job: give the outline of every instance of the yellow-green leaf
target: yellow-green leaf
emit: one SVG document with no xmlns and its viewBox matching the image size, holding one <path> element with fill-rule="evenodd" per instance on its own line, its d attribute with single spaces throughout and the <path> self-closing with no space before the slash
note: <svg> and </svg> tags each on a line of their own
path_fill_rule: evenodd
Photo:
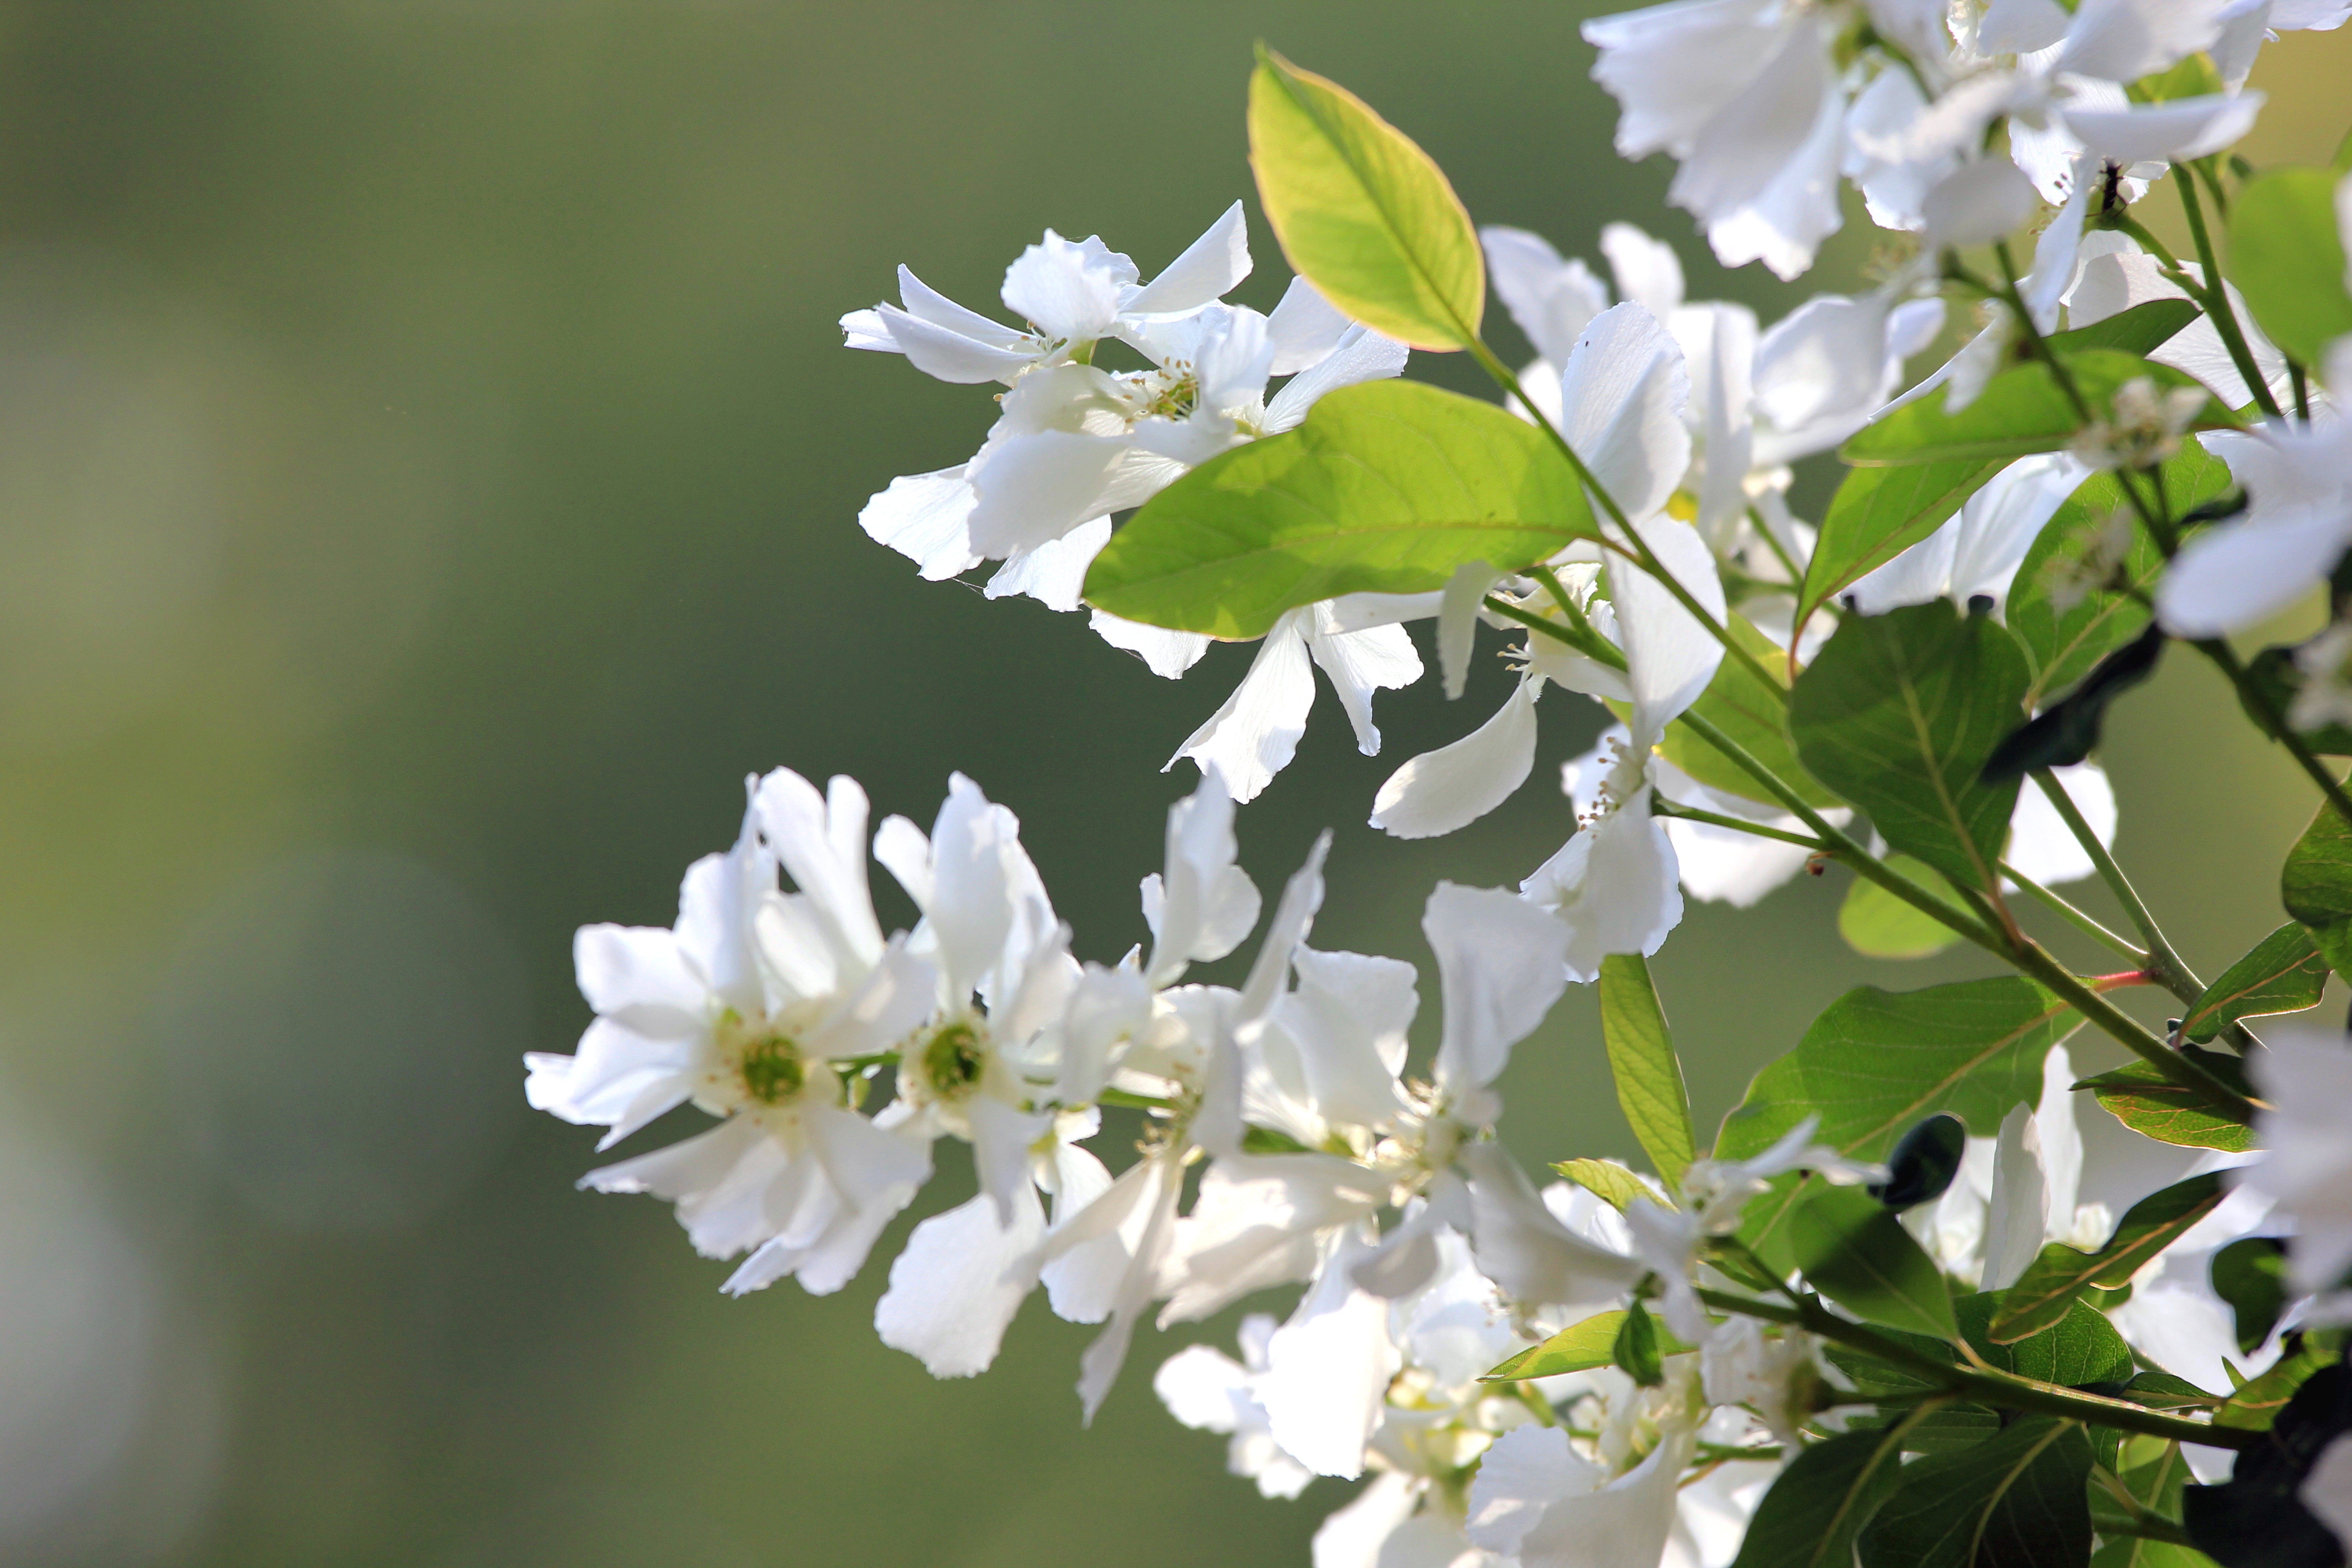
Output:
<svg viewBox="0 0 2352 1568">
<path fill-rule="evenodd" d="M 1465 348 L 1476 339 L 1486 300 L 1483 257 L 1469 216 L 1441 171 L 1422 149 L 1348 90 L 1261 47 L 1249 94 L 1248 138 L 1262 205 L 1292 268 L 1348 316 L 1416 348 L 1443 351 Z"/>
<path fill-rule="evenodd" d="M 1598 984 L 1604 1040 L 1620 1103 L 1631 1127 L 1661 1175 L 1671 1184 L 1677 1183 L 1696 1154 L 1685 1083 L 1645 960 L 1635 954 L 1615 954 L 1602 958 Z"/>
</svg>

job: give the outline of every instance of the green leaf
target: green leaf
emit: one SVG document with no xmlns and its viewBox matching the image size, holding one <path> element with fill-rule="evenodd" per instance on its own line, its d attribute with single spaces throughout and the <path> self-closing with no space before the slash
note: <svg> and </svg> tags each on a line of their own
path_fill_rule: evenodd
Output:
<svg viewBox="0 0 2352 1568">
<path fill-rule="evenodd" d="M 2172 1374 L 2143 1369 L 2135 1373 L 2123 1389 L 2120 1396 L 2151 1408 L 2172 1410 L 2211 1408 L 2220 1403 L 2219 1398 Z"/>
<path fill-rule="evenodd" d="M 1961 1333 L 1981 1360 L 2001 1371 L 2066 1387 L 2122 1384 L 2132 1377 L 2136 1365 L 2128 1344 L 2103 1313 L 2084 1300 L 2074 1300 L 2053 1324 L 2031 1336 L 2006 1344 L 1992 1338 L 1991 1328 L 2007 1292 L 1979 1292 L 1958 1299 L 1953 1305 Z"/>
<path fill-rule="evenodd" d="M 1958 461 L 1906 466 L 1895 468 L 1852 468 L 1846 473 L 1825 514 L 1805 574 L 1795 623 L 1801 628 L 1816 610 L 1872 571 L 1932 533 L 2005 465 L 2000 462 Z"/>
<path fill-rule="evenodd" d="M 2079 1021 L 2063 1001 L 2031 980 L 2011 976 L 1956 983 L 1901 994 L 1866 986 L 1848 992 L 1817 1017 L 1796 1047 L 1761 1069 L 1721 1128 L 1715 1157 L 1736 1161 L 1763 1152 L 1811 1114 L 1819 1118 L 1813 1139 L 1855 1159 L 1882 1159 L 1901 1133 L 1924 1117 L 1942 1110 L 1956 1115 L 1980 1135 L 1990 1135 L 2012 1106 L 2036 1102 L 2046 1050 L 2072 1032 Z"/>
<path fill-rule="evenodd" d="M 2036 709 L 2084 678 L 2100 660 L 2138 637 L 2149 620 L 2149 610 L 2129 592 L 2095 588 L 2063 610 L 2052 597 L 2054 582 L 2088 551 L 2098 547 L 2111 519 L 2126 507 L 2119 484 L 2111 473 L 2095 473 L 2084 481 L 2046 523 L 2018 568 L 2003 619 L 2025 648 L 2033 673 L 2027 693 L 2028 705 Z M 2170 515 L 2178 518 L 2229 489 L 2229 470 L 2192 438 L 2158 469 Z M 2133 590 L 2150 594 L 2165 565 L 2161 552 L 2134 516 L 2126 514 L 2130 541 L 2121 562 L 2121 575 Z"/>
<path fill-rule="evenodd" d="M 1839 454 L 1850 466 L 1867 467 L 1965 461 L 2005 461 L 2065 447 L 2085 423 L 2048 363 L 2038 360 L 2000 373 L 1961 412 L 1948 412 L 1943 396 L 1931 394 L 1898 406 L 1846 441 Z M 2154 381 L 2160 390 L 2200 385 L 2184 373 L 2112 348 L 2085 348 L 2061 356 L 2078 390 L 2095 416 L 2106 414 L 2118 386 L 2143 376 Z M 2230 413 L 2209 396 L 2198 417 L 2200 424 L 2234 426 Z"/>
<path fill-rule="evenodd" d="M 2228 278 L 2237 286 L 2261 331 L 2290 358 L 2316 366 L 2329 340 L 2352 331 L 2352 301 L 2346 286 L 2347 258 L 2335 207 L 2336 173 L 2313 167 L 2273 170 L 2245 184 L 2231 205 L 2228 224 Z"/>
<path fill-rule="evenodd" d="M 1659 1329 L 1645 1307 L 1637 1299 L 1624 1315 L 1612 1343 L 1612 1361 L 1641 1387 L 1658 1387 L 1664 1383 Z"/>
<path fill-rule="evenodd" d="M 1892 1213 L 1856 1188 L 1826 1187 L 1798 1208 L 1790 1224 L 1792 1255 L 1809 1284 L 1838 1305 L 1867 1321 L 1905 1331 L 1948 1338 L 1958 1332 L 1950 1298 L 1940 1271 Z"/>
<path fill-rule="evenodd" d="M 2017 639 L 1987 616 L 1963 616 L 1946 599 L 1874 616 L 1848 616 L 1794 686 L 1790 721 L 1800 755 L 1814 775 L 1865 812 L 1891 846 L 1933 866 L 1962 887 L 1991 890 L 2016 795 L 2016 780 L 1985 784 L 1979 775 L 1994 749 L 2018 723 L 2028 674 Z"/>
<path fill-rule="evenodd" d="M 1930 956 L 1962 940 L 1958 932 L 1865 878 L 1855 878 L 1843 901 L 1836 920 L 1840 934 L 1853 950 L 1866 956 L 1892 959 L 1911 959 Z M 1887 865 L 1942 899 L 1958 913 L 1966 914 L 1948 880 L 1932 868 L 1906 855 L 1887 856 Z"/>
<path fill-rule="evenodd" d="M 1902 1438 L 1893 1431 L 1854 1430 L 1803 1448 L 1774 1481 L 1751 1518 L 1732 1568 L 1852 1568 L 1854 1541 L 1864 1525 L 1900 1479 Z"/>
<path fill-rule="evenodd" d="M 1443 587 L 1459 564 L 1482 560 L 1503 571 L 1521 568 L 1596 532 L 1583 490 L 1568 464 L 1534 427 L 1495 405 L 1417 383 L 1381 381 L 1344 388 L 1318 400 L 1298 429 L 1238 447 L 1186 474 L 1153 498 L 1112 537 L 1087 573 L 1085 597 L 1098 608 L 1134 621 L 1228 638 L 1260 637 L 1284 611 L 1349 592 L 1419 592 Z"/>
<path fill-rule="evenodd" d="M 2216 1411 L 2213 1424 L 2247 1430 L 2267 1430 L 2304 1384 L 2321 1371 L 2341 1360 L 2339 1352 L 2307 1342 L 2294 1353 L 2284 1357 L 2264 1373 L 2244 1384 Z"/>
<path fill-rule="evenodd" d="M 1854 1159 L 1881 1160 L 1904 1131 L 1924 1117 L 1942 1110 L 1956 1115 L 1980 1134 L 1990 1135 L 2011 1107 L 2037 1101 L 2046 1050 L 2072 1032 L 2080 1020 L 2057 996 L 2027 979 L 2011 976 L 1947 984 L 1903 994 L 1866 986 L 1848 992 L 1817 1017 L 1795 1047 L 1760 1069 L 1717 1133 L 1716 1159 L 1742 1160 L 1766 1150 L 1809 1115 L 1818 1118 L 1814 1139 Z M 1811 1183 L 1791 1174 L 1780 1178 L 1746 1210 L 1741 1237 L 1777 1265 L 1786 1261 L 1782 1221 Z"/>
<path fill-rule="evenodd" d="M 2203 312 L 2185 298 L 2147 300 L 2087 326 L 2053 334 L 2044 339 L 2051 351 L 2063 356 L 2085 349 L 2108 349 L 2138 355 L 2149 353 L 2194 322 Z"/>
<path fill-rule="evenodd" d="M 1789 731 L 1786 685 L 1787 654 L 1735 610 L 1726 617 L 1731 639 L 1779 681 L 1770 688 L 1738 658 L 1726 658 L 1689 712 L 1714 724 L 1790 785 L 1809 805 L 1826 809 L 1844 803 L 1810 776 L 1800 761 Z M 1761 791 L 1754 777 L 1677 721 L 1668 728 L 1660 750 L 1664 758 L 1706 787 L 1779 806 L 1783 803 Z"/>
<path fill-rule="evenodd" d="M 1248 93 L 1250 157 L 1263 207 L 1293 268 L 1352 319 L 1416 348 L 1444 351 L 1468 347 L 1477 337 L 1486 296 L 1483 255 L 1469 216 L 1442 172 L 1422 149 L 1348 90 L 1261 47 Z"/>
<path fill-rule="evenodd" d="M 2177 1442 L 2135 1434 L 2123 1436 L 2115 1470 L 2118 1480 L 2142 1507 L 2168 1520 L 2179 1520 L 2182 1491 L 2189 1471 Z M 2100 1515 L 2104 1489 L 2095 1484 L 2090 1492 L 2094 1516 L 2106 1540 L 2091 1559 L 2092 1568 L 2209 1568 L 2210 1560 L 2189 1546 L 2124 1533 L 2123 1510 L 2114 1509 L 2112 1525 Z"/>
<path fill-rule="evenodd" d="M 1995 1343 L 2013 1343 L 2058 1324 L 2084 1288 L 2116 1289 L 2221 1202 L 2223 1192 L 2218 1173 L 2187 1178 L 2139 1201 L 2127 1212 L 2108 1241 L 2095 1252 L 2085 1252 L 2059 1242 L 2049 1244 L 2006 1292 L 1990 1321 L 1989 1335 Z"/>
<path fill-rule="evenodd" d="M 2210 1278 L 2214 1291 L 2231 1306 L 2233 1314 L 2236 1342 L 2242 1353 L 2250 1354 L 2268 1339 L 2290 1297 L 2284 1283 L 2285 1246 L 2278 1238 L 2267 1237 L 2244 1237 L 2215 1251 L 2210 1262 Z"/>
<path fill-rule="evenodd" d="M 2101 1106 L 2128 1127 L 2156 1140 L 2179 1146 L 2210 1148 L 2238 1153 L 2252 1147 L 2251 1127 L 2222 1112 L 2200 1091 L 2174 1083 L 2144 1060 L 2076 1082 L 2074 1088 L 2093 1089 Z M 2242 1095 L 2252 1095 L 2240 1058 L 2186 1045 L 2181 1053 Z"/>
<path fill-rule="evenodd" d="M 1633 1171 L 1617 1162 L 1595 1159 L 1577 1159 L 1555 1163 L 1552 1168 L 1563 1177 L 1587 1189 L 1622 1213 L 1636 1196 L 1660 1203 L 1658 1195 Z"/>
<path fill-rule="evenodd" d="M 1695 1158 L 1696 1147 L 1683 1074 L 1647 964 L 1640 955 L 1618 954 L 1602 958 L 1598 983 L 1603 1037 L 1621 1108 L 1642 1147 L 1671 1188 Z"/>
<path fill-rule="evenodd" d="M 1622 1310 L 1609 1310 L 1586 1319 L 1500 1364 L 1479 1379 L 1488 1383 L 1530 1380 L 1613 1364 L 1619 1333 L 1629 1314 Z M 1652 1328 L 1662 1353 L 1682 1353 L 1691 1350 L 1654 1321 Z"/>
<path fill-rule="evenodd" d="M 2185 1038 L 2200 1043 L 2210 1041 L 2225 1027 L 2243 1018 L 2304 1011 L 2319 1004 L 2331 968 L 2318 951 L 2308 928 L 2297 921 L 2281 926 L 2215 980 L 2190 1007 L 2180 1026 Z"/>
<path fill-rule="evenodd" d="M 2315 943 L 2333 969 L 2352 973 L 2352 825 L 2325 804 L 2289 853 L 2282 870 L 2282 898 L 2286 912 L 2310 929 Z"/>
<path fill-rule="evenodd" d="M 1864 1531 L 1859 1542 L 1861 1568 L 2082 1568 L 2091 1551 L 2092 1534 L 2085 1489 L 2093 1458 L 2089 1443 L 2080 1426 L 2053 1416 L 2021 1416 L 1987 1441 L 1959 1452 L 1927 1456 L 1905 1468 L 1901 1482 Z"/>
</svg>

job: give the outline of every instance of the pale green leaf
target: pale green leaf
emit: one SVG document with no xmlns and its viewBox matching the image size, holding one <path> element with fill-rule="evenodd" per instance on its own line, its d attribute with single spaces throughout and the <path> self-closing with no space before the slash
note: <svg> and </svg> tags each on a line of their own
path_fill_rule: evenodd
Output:
<svg viewBox="0 0 2352 1568">
<path fill-rule="evenodd" d="M 1250 158 L 1265 211 L 1294 271 L 1307 279 L 1335 307 L 1374 330 L 1418 348 L 1447 351 L 1467 347 L 1477 338 L 1485 299 L 1484 257 L 1468 215 L 1442 172 L 1422 149 L 1346 89 L 1261 47 L 1248 96 Z"/>
<path fill-rule="evenodd" d="M 1621 1212 L 1636 1197 L 1656 1203 L 1662 1201 L 1656 1193 L 1628 1167 L 1614 1161 L 1581 1158 L 1554 1163 L 1553 1168 L 1559 1174 L 1594 1194 Z"/>
<path fill-rule="evenodd" d="M 2038 359 L 2000 373 L 1958 413 L 1948 410 L 1944 397 L 1931 392 L 1885 415 L 1843 444 L 1839 455 L 1853 467 L 1868 467 L 1969 461 L 2005 461 L 2065 447 L 2086 423 L 2049 363 Z M 2163 390 L 2200 384 L 2181 372 L 2115 348 L 2084 348 L 2058 356 L 2095 417 L 2107 415 L 2117 387 L 2144 377 Z M 2201 424 L 2228 426 L 2236 423 L 2228 411 L 2209 396 L 2197 419 Z"/>
<path fill-rule="evenodd" d="M 2228 224 L 2228 277 L 2238 288 L 2261 331 L 2287 355 L 2307 365 L 2318 365 L 2327 342 L 2352 330 L 2352 297 L 2347 291 L 2347 258 L 2334 202 L 2338 174 L 2316 168 L 2284 168 L 2264 174 L 2244 185 L 2231 207 Z"/>
<path fill-rule="evenodd" d="M 1838 930 L 1850 947 L 1866 956 L 1893 959 L 1913 959 L 1934 955 L 1962 939 L 1956 931 L 1867 879 L 1856 877 L 1842 902 L 1837 918 Z M 1888 856 L 1886 865 L 1942 899 L 1958 913 L 1965 914 L 1947 880 L 1932 868 L 1906 855 Z"/>
<path fill-rule="evenodd" d="M 1193 470 L 1154 497 L 1107 544 L 1088 570 L 1084 593 L 1093 605 L 1132 621 L 1229 638 L 1260 637 L 1286 610 L 1355 591 L 1405 593 L 1441 589 L 1460 564 L 1479 560 L 1506 572 L 1528 565 L 1596 532 L 1583 490 L 1566 462 L 1535 428 L 1496 405 L 1412 382 L 1381 381 L 1342 389 L 1318 400 L 1299 429 L 1241 447 Z"/>
<path fill-rule="evenodd" d="M 1638 954 L 1612 954 L 1602 959 L 1598 984 L 1603 1036 L 1621 1108 L 1642 1146 L 1670 1187 L 1678 1182 L 1696 1153 L 1684 1077 L 1646 962 Z"/>
</svg>

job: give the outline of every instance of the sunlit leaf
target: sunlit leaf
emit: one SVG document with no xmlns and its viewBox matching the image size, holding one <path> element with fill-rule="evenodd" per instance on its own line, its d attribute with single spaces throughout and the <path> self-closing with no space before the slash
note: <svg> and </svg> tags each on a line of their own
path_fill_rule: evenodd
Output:
<svg viewBox="0 0 2352 1568">
<path fill-rule="evenodd" d="M 2089 1253 L 2061 1243 L 2050 1243 L 2001 1297 L 1988 1332 L 1995 1343 L 2014 1343 L 2058 1324 L 2085 1288 L 2117 1289 L 2220 1204 L 2224 1194 L 2219 1173 L 2206 1173 L 2174 1184 L 2133 1204 L 2105 1246 Z"/>
<path fill-rule="evenodd" d="M 2209 985 L 2183 1017 L 2181 1028 L 2184 1037 L 2202 1044 L 2242 1018 L 2304 1011 L 2319 1004 L 2330 969 L 2305 926 L 2293 921 L 2273 931 Z"/>
<path fill-rule="evenodd" d="M 1683 1074 L 1646 961 L 1635 954 L 1612 954 L 1602 959 L 1597 985 L 1603 1037 L 1621 1109 L 1654 1167 L 1672 1186 L 1695 1157 L 1695 1140 Z"/>
<path fill-rule="evenodd" d="M 2273 169 L 2245 184 L 2231 206 L 2228 222 L 2228 278 L 2237 286 L 2261 331 L 2287 355 L 2308 365 L 2319 364 L 2326 344 L 2352 329 L 2352 297 L 2346 289 L 2347 257 L 2335 205 L 2337 174 L 2314 167 Z"/>
</svg>

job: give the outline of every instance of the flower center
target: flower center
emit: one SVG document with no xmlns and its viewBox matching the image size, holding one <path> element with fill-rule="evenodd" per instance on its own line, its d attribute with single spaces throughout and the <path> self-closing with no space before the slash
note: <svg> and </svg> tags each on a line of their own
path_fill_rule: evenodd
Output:
<svg viewBox="0 0 2352 1568">
<path fill-rule="evenodd" d="M 921 1047 L 918 1060 L 928 1087 L 940 1099 L 952 1100 L 966 1097 L 979 1083 L 985 1065 L 982 1046 L 977 1030 L 968 1021 L 957 1020 L 940 1027 Z"/>
<path fill-rule="evenodd" d="M 771 1018 L 751 1023 L 730 1008 L 721 1018 L 718 1033 L 721 1057 L 741 1095 L 754 1104 L 772 1108 L 795 1101 L 807 1088 L 810 1074 L 807 1059 L 797 1042 Z"/>
</svg>

